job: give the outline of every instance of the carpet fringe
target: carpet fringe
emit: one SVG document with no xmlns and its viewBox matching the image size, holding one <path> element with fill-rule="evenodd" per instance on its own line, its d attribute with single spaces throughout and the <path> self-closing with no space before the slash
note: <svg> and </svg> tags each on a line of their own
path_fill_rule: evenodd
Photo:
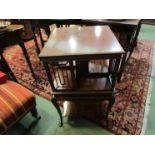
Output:
<svg viewBox="0 0 155 155">
<path fill-rule="evenodd" d="M 144 115 L 143 124 L 141 132 L 141 135 L 144 135 L 147 127 L 148 117 L 150 109 L 151 103 L 151 95 L 153 84 L 153 78 L 152 78 L 154 75 L 155 65 L 154 60 L 155 62 L 155 45 L 154 43 L 154 48 L 152 62 L 152 68 L 150 80 L 149 85 L 147 97 L 146 102 Z"/>
</svg>

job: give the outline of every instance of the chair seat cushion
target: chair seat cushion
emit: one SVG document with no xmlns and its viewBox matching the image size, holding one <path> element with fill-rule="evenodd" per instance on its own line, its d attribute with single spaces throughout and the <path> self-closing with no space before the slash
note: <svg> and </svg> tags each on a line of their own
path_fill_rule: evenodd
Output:
<svg viewBox="0 0 155 155">
<path fill-rule="evenodd" d="M 12 81 L 7 80 L 5 83 L 1 84 L 0 85 L 0 134 L 4 132 L 20 119 L 22 117 L 35 106 L 36 102 L 35 101 L 35 96 L 32 92 L 20 85 Z"/>
</svg>

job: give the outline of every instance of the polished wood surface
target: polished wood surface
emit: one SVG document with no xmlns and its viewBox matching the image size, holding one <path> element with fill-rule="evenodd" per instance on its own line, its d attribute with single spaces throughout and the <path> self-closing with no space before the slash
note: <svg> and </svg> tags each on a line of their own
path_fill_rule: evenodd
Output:
<svg viewBox="0 0 155 155">
<path fill-rule="evenodd" d="M 105 115 L 106 124 L 108 127 L 108 115 L 111 108 L 115 100 L 114 89 L 118 74 L 120 63 L 122 56 L 125 52 L 108 26 L 103 26 L 81 27 L 75 26 L 73 27 L 69 27 L 55 28 L 52 34 L 51 34 L 40 55 L 40 57 L 43 62 L 52 90 L 51 94 L 52 96 L 52 102 L 59 114 L 60 118 L 60 126 L 64 125 L 63 124 L 63 120 L 62 113 L 58 104 L 59 101 L 99 101 L 108 100 L 109 102 Z"/>
<path fill-rule="evenodd" d="M 50 25 L 54 24 L 58 27 L 68 26 L 69 27 L 71 25 L 88 26 L 97 25 L 109 25 L 113 32 L 120 32 L 129 33 L 126 35 L 133 34 L 133 29 L 137 28 L 141 20 L 139 19 L 105 19 L 43 19 L 32 20 L 38 24 L 33 24 L 35 25 L 39 28 L 43 28 L 46 32 L 49 38 L 50 33 L 51 33 L 50 29 Z M 44 42 L 40 31 L 40 34 L 42 46 L 44 46 Z M 137 40 L 137 36 L 135 34 L 135 40 Z M 132 44 L 130 48 L 131 50 L 133 49 Z M 136 43 L 133 43 L 133 47 L 134 45 Z"/>
<path fill-rule="evenodd" d="M 139 32 L 141 24 L 142 19 L 127 19 L 120 21 L 122 20 L 110 19 L 84 19 L 86 20 L 82 20 L 83 25 L 88 26 L 105 25 L 106 25 L 110 26 L 111 30 L 116 34 L 117 38 L 123 47 L 126 52 L 130 51 L 131 53 L 136 45 Z M 120 35 L 117 35 L 118 34 Z"/>
<path fill-rule="evenodd" d="M 109 25 L 109 26 L 114 33 L 117 37 L 117 38 L 125 51 L 125 54 L 123 58 L 122 63 L 120 70 L 119 82 L 121 79 L 124 68 L 131 56 L 134 49 L 137 44 L 138 35 L 141 27 L 141 24 L 142 20 L 140 19 L 127 19 L 123 20 L 111 19 L 86 19 L 81 21 L 84 23 L 82 24 L 86 26 L 103 25 Z"/>
<path fill-rule="evenodd" d="M 55 29 L 47 42 L 40 55 L 41 58 L 50 57 L 75 56 L 80 55 L 88 55 L 113 54 L 117 54 L 124 53 L 124 51 L 114 35 L 108 26 L 94 26 L 92 27 L 83 27 L 57 28 Z"/>
<path fill-rule="evenodd" d="M 86 23 L 91 22 L 89 23 L 93 22 L 91 23 L 97 23 L 97 21 L 99 25 L 99 23 L 105 25 L 106 24 L 110 25 L 108 24 L 113 25 L 117 25 L 132 26 L 137 26 L 140 20 L 141 19 L 127 19 L 123 20 L 111 19 L 107 20 L 109 19 L 83 19 L 82 22 L 84 23 L 88 22 Z"/>
</svg>

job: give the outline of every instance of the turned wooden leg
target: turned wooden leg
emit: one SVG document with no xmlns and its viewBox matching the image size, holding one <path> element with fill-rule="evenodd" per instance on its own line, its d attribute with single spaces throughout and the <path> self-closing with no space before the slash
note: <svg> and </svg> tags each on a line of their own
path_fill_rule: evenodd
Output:
<svg viewBox="0 0 155 155">
<path fill-rule="evenodd" d="M 36 118 L 36 119 L 40 119 L 41 117 L 40 115 L 39 117 L 37 110 L 35 106 L 31 111 L 32 116 Z"/>
<path fill-rule="evenodd" d="M 52 99 L 52 102 L 55 107 L 57 110 L 59 114 L 60 118 L 60 122 L 59 126 L 62 127 L 63 125 L 63 118 L 61 110 L 58 104 L 57 103 L 56 99 Z"/>
<path fill-rule="evenodd" d="M 35 106 L 31 111 L 32 116 L 36 118 L 36 120 L 32 122 L 29 126 L 23 133 L 25 135 L 29 134 L 30 130 L 33 129 L 38 122 L 41 118 L 41 116 L 39 116 L 37 110 Z"/>
</svg>

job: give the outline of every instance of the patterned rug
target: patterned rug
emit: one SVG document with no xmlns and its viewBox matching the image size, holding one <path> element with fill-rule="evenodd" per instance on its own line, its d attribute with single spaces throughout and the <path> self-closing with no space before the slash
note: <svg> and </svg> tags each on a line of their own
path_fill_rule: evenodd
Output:
<svg viewBox="0 0 155 155">
<path fill-rule="evenodd" d="M 116 100 L 109 115 L 109 130 L 116 134 L 140 134 L 142 129 L 144 113 L 145 109 L 145 104 L 148 90 L 152 64 L 153 49 L 154 43 L 150 41 L 139 41 L 137 46 L 134 51 L 131 58 L 128 63 L 125 69 L 121 82 L 116 84 Z M 6 49 L 4 55 L 7 61 L 17 78 L 18 82 L 25 86 L 37 94 L 46 98 L 50 99 L 51 88 L 46 76 L 44 68 L 37 55 L 36 49 L 33 40 L 25 43 L 32 64 L 36 75 L 39 80 L 38 82 L 35 82 L 31 74 L 21 50 L 19 46 L 13 46 Z M 85 117 L 93 121 L 102 126 L 104 126 L 103 114 L 107 103 L 100 103 L 99 109 L 94 110 L 95 107 L 89 106 L 93 104 L 86 105 L 81 108 L 81 114 L 84 113 Z M 101 112 L 96 115 L 92 114 L 92 108 L 96 114 L 96 110 Z M 92 115 L 90 117 L 90 112 Z"/>
</svg>

